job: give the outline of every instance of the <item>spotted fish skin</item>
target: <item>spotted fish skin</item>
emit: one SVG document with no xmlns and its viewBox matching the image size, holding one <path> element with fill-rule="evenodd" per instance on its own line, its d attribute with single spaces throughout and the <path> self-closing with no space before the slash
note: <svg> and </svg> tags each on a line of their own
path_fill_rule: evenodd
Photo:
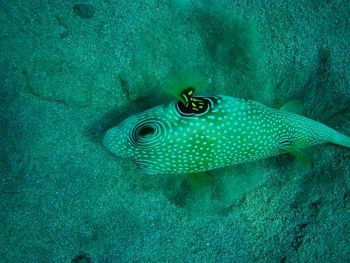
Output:
<svg viewBox="0 0 350 263">
<path fill-rule="evenodd" d="M 153 174 L 164 173 L 188 173 L 206 171 L 217 168 L 252 161 L 290 152 L 291 149 L 308 147 L 314 145 L 330 142 L 350 147 L 350 138 L 318 122 L 294 113 L 267 107 L 257 102 L 224 96 L 205 97 L 211 104 L 206 111 L 199 114 L 184 115 L 178 108 L 179 102 L 173 102 L 153 108 L 133 116 L 123 121 L 119 125 L 108 130 L 104 139 L 104 146 L 112 153 L 118 156 L 134 160 L 145 173 Z"/>
</svg>

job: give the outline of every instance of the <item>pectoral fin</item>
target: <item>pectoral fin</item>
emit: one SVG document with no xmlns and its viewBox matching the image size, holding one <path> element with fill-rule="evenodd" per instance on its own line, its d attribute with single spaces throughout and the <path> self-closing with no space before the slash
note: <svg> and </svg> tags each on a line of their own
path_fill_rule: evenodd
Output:
<svg viewBox="0 0 350 263">
<path fill-rule="evenodd" d="M 185 104 L 187 103 L 182 95 L 184 91 L 188 89 L 189 88 L 191 88 L 195 90 L 201 90 L 207 87 L 209 83 L 209 81 L 204 78 L 200 75 L 194 72 L 188 71 L 187 72 L 183 72 L 179 74 L 173 78 L 169 79 L 168 83 L 166 83 L 165 87 L 165 91 L 170 94 L 172 95 Z"/>
<path fill-rule="evenodd" d="M 190 187 L 193 192 L 198 192 L 202 190 L 211 185 L 212 181 L 212 179 L 208 173 L 209 172 L 194 172 L 196 173 L 192 173 L 188 174 L 188 182 Z"/>
</svg>

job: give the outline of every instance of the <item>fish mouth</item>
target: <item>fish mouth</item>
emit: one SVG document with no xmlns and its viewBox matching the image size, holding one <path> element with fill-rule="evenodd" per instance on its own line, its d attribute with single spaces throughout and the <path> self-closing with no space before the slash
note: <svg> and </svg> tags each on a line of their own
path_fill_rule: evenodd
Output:
<svg viewBox="0 0 350 263">
<path fill-rule="evenodd" d="M 103 141 L 103 145 L 106 149 L 109 152 L 115 155 L 120 156 L 121 156 L 121 144 L 120 146 L 121 138 L 120 139 L 118 135 L 119 134 L 116 128 L 112 128 L 108 130 L 107 131 L 104 136 Z"/>
</svg>

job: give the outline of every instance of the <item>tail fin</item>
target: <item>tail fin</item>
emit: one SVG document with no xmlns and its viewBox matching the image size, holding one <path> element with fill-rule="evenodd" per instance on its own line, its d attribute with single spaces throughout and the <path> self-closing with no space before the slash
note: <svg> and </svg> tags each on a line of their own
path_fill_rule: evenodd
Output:
<svg viewBox="0 0 350 263">
<path fill-rule="evenodd" d="M 350 137 L 349 137 L 337 132 L 334 136 L 334 138 L 332 142 L 333 143 L 343 146 L 348 147 L 350 148 Z"/>
</svg>

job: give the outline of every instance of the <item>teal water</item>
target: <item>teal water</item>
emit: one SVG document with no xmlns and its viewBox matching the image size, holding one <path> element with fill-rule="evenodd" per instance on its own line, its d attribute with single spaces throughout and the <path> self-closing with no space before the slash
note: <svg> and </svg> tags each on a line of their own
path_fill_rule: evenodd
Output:
<svg viewBox="0 0 350 263">
<path fill-rule="evenodd" d="M 220 94 L 254 100 L 276 108 L 293 99 L 304 100 L 307 117 L 317 120 L 345 134 L 350 136 L 350 55 L 349 1 L 231 1 L 161 1 L 18 1 L 2 0 L 0 4 L 0 43 L 1 47 L 0 110 L 1 151 L 0 166 L 1 207 L 0 220 L 0 262 L 348 262 L 350 255 L 350 230 L 348 220 L 350 213 L 350 150 L 340 146 L 322 145 L 311 148 L 312 164 L 307 167 L 287 155 L 215 170 L 210 173 L 213 183 L 200 193 L 191 192 L 185 175 L 148 175 L 141 173 L 133 162 L 110 155 L 103 147 L 102 141 L 105 131 L 127 117 L 171 100 L 163 90 L 170 78 L 185 70 L 195 71 L 208 78 L 210 83 L 203 95 Z"/>
</svg>

